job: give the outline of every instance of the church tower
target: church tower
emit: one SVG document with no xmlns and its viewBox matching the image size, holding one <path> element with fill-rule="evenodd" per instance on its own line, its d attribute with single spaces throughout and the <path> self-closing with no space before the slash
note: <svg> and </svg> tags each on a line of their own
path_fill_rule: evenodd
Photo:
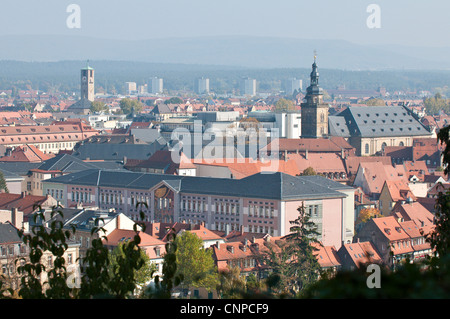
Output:
<svg viewBox="0 0 450 319">
<path fill-rule="evenodd" d="M 319 85 L 319 74 L 316 62 L 316 56 L 314 56 L 314 62 L 312 65 L 312 71 L 310 75 L 311 81 L 310 85 L 307 89 L 306 96 L 305 95 L 306 102 L 301 104 L 301 138 L 318 138 L 328 136 L 328 117 L 329 105 L 323 102 L 323 89 Z"/>
<path fill-rule="evenodd" d="M 95 94 L 94 89 L 94 69 L 87 65 L 86 67 L 81 69 L 81 97 L 82 101 L 84 99 L 88 100 L 92 102 L 94 101 Z"/>
</svg>

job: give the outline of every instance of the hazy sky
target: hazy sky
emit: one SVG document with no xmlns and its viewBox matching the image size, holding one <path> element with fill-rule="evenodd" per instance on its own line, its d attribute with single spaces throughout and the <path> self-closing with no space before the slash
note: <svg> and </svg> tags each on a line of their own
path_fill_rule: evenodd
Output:
<svg viewBox="0 0 450 319">
<path fill-rule="evenodd" d="M 141 39 L 171 37 L 187 37 L 229 35 L 240 35 L 332 39 L 339 39 L 364 44 L 396 43 L 405 45 L 438 46 L 450 46 L 450 1 L 440 0 L 388 0 L 384 1 L 344 0 L 164 0 L 157 1 L 153 0 L 73 0 L 69 1 L 57 0 L 15 0 L 1 3 L 0 35 L 35 34 L 49 34 L 80 35 L 114 39 Z M 70 14 L 65 11 L 69 4 L 78 4 L 81 9 L 81 29 L 69 29 L 66 24 L 66 20 Z M 370 14 L 366 10 L 371 3 L 379 5 L 381 12 L 380 17 L 381 27 L 373 29 L 367 27 L 366 21 Z"/>
</svg>

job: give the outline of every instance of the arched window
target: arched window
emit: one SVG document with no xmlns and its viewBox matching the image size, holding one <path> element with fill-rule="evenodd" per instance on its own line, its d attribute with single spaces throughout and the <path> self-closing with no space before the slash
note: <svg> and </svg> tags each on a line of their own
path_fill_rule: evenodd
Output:
<svg viewBox="0 0 450 319">
<path fill-rule="evenodd" d="M 381 148 L 382 146 L 382 151 L 384 151 L 384 150 L 387 145 L 385 142 L 383 142 Z"/>
<path fill-rule="evenodd" d="M 367 142 L 365 145 L 365 153 L 368 154 L 369 152 L 369 145 Z"/>
<path fill-rule="evenodd" d="M 400 141 L 399 146 L 404 146 L 404 145 L 403 141 Z"/>
<path fill-rule="evenodd" d="M 321 113 L 320 116 L 320 122 L 324 123 L 323 122 L 325 121 L 325 117 L 323 113 Z"/>
</svg>

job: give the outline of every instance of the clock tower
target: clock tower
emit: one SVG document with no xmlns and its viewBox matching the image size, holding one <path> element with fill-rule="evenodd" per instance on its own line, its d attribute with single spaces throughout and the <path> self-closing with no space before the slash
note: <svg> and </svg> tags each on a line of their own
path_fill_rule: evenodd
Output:
<svg viewBox="0 0 450 319">
<path fill-rule="evenodd" d="M 95 96 L 94 89 L 94 69 L 87 65 L 86 67 L 81 69 L 81 100 L 86 99 L 92 102 L 93 101 Z"/>
<path fill-rule="evenodd" d="M 310 75 L 311 82 L 307 90 L 305 98 L 307 100 L 301 104 L 301 138 L 319 138 L 328 136 L 328 117 L 329 105 L 323 102 L 323 89 L 319 85 L 319 74 L 316 62 L 316 56 L 314 56 L 314 62 L 312 65 L 312 71 Z"/>
</svg>

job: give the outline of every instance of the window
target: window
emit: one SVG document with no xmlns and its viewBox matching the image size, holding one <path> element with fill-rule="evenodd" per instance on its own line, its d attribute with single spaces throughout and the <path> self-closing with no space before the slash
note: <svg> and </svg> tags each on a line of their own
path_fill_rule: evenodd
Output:
<svg viewBox="0 0 450 319">
<path fill-rule="evenodd" d="M 365 145 L 365 153 L 368 154 L 369 152 L 369 145 L 367 142 Z"/>
</svg>

